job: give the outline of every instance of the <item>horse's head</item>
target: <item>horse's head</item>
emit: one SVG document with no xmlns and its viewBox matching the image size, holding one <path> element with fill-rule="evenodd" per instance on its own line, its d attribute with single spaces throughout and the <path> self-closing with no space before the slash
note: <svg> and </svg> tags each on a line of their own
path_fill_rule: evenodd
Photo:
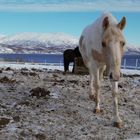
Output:
<svg viewBox="0 0 140 140">
<path fill-rule="evenodd" d="M 117 25 L 111 25 L 109 22 L 109 21 L 108 17 L 105 17 L 102 24 L 103 28 L 102 44 L 103 50 L 102 48 L 104 55 L 105 53 L 105 60 L 107 67 L 109 71 L 109 74 L 112 75 L 113 80 L 118 81 L 120 78 L 120 74 L 121 60 L 123 52 L 124 52 L 125 42 L 124 35 L 123 37 L 122 31 L 124 28 L 126 23 L 126 19 L 124 16 L 122 19 Z"/>
</svg>

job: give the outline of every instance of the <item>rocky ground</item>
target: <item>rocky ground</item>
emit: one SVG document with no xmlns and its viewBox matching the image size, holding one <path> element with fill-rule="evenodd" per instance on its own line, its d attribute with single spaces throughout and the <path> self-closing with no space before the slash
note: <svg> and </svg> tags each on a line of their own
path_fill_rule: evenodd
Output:
<svg viewBox="0 0 140 140">
<path fill-rule="evenodd" d="M 134 138 L 140 138 L 140 76 L 131 76 L 123 77 L 120 83 L 119 88 L 120 92 L 119 97 L 119 108 L 122 120 L 124 121 L 124 128 L 120 129 L 113 127 L 113 106 L 112 97 L 110 89 L 109 82 L 106 78 L 102 84 L 101 93 L 101 106 L 105 113 L 97 115 L 93 113 L 95 103 L 89 99 L 88 95 L 89 91 L 89 75 L 76 75 L 68 74 L 64 75 L 63 72 L 55 70 L 56 71 L 49 71 L 45 69 L 39 70 L 35 69 L 27 70 L 29 69 L 14 70 L 10 68 L 0 69 L 0 140 L 116 140 Z"/>
</svg>

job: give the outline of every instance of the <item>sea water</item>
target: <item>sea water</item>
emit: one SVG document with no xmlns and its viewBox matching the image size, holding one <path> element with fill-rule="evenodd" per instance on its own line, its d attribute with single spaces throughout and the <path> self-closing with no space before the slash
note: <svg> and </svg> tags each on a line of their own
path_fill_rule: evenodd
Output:
<svg viewBox="0 0 140 140">
<path fill-rule="evenodd" d="M 39 63 L 50 64 L 54 64 L 59 65 L 59 64 L 63 65 L 63 54 L 0 54 L 0 59 L 1 61 L 16 62 L 26 62 Z M 124 55 L 122 59 L 122 68 L 136 69 L 140 69 L 140 55 Z"/>
</svg>

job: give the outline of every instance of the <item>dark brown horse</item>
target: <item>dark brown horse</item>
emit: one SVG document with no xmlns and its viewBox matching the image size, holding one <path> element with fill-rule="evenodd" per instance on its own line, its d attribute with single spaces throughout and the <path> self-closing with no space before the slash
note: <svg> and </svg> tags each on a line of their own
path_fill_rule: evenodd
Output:
<svg viewBox="0 0 140 140">
<path fill-rule="evenodd" d="M 69 49 L 65 50 L 63 54 L 64 65 L 64 69 L 65 73 L 67 71 L 69 71 L 69 65 L 72 61 L 73 64 L 74 62 L 72 71 L 74 74 L 74 70 L 75 64 L 74 59 L 77 57 L 81 57 L 81 53 L 79 51 L 79 47 L 78 46 L 74 49 Z"/>
</svg>

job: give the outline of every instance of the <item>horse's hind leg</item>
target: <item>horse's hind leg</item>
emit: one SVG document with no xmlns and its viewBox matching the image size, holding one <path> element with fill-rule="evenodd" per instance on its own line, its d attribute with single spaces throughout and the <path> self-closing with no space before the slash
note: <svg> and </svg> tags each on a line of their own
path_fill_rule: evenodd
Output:
<svg viewBox="0 0 140 140">
<path fill-rule="evenodd" d="M 75 67 L 75 61 L 73 64 L 72 73 L 74 73 Z"/>
<path fill-rule="evenodd" d="M 94 101 L 95 101 L 95 95 L 94 82 L 94 75 L 91 71 L 90 74 L 90 91 L 89 98 Z"/>
<path fill-rule="evenodd" d="M 65 73 L 67 71 L 69 71 L 69 62 L 65 61 L 64 62 L 64 69 Z"/>
<path fill-rule="evenodd" d="M 105 65 L 99 69 L 99 76 L 100 82 L 103 78 L 103 75 L 106 68 L 106 65 Z"/>
</svg>

